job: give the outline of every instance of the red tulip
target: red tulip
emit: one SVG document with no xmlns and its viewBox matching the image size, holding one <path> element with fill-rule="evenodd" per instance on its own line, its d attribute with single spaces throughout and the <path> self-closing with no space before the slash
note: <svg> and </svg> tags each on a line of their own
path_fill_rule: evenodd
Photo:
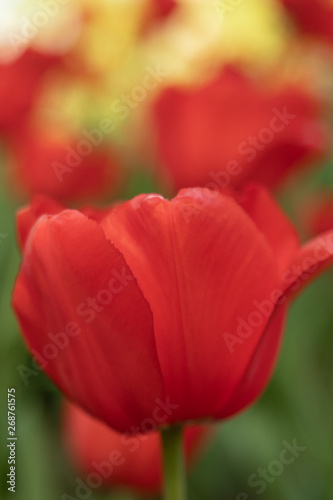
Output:
<svg viewBox="0 0 333 500">
<path fill-rule="evenodd" d="M 44 76 L 50 67 L 59 63 L 60 57 L 56 55 L 40 53 L 32 49 L 28 49 L 17 59 L 9 63 L 4 63 L 0 64 L 0 131 L 3 132 L 13 128 L 20 123 L 32 108 L 40 90 L 40 86 Z"/>
<path fill-rule="evenodd" d="M 161 444 L 159 435 L 156 431 L 148 435 L 132 436 L 117 433 L 92 417 L 75 405 L 68 403 L 65 407 L 63 432 L 65 445 L 71 455 L 89 481 L 89 474 L 98 474 L 104 486 L 126 486 L 143 493 L 157 493 L 161 490 L 162 484 Z M 196 427 L 186 428 L 185 437 L 185 446 L 188 463 L 192 459 L 208 436 L 210 430 L 206 427 Z"/>
<path fill-rule="evenodd" d="M 223 188 L 228 187 L 240 188 L 250 181 L 258 181 L 273 189 L 281 184 L 290 172 L 302 167 L 322 155 L 327 148 L 328 138 L 319 119 L 319 107 L 317 102 L 298 88 L 287 88 L 277 91 L 270 91 L 261 87 L 231 68 L 227 68 L 213 81 L 195 89 L 167 88 L 161 93 L 154 106 L 154 120 L 157 131 L 157 151 L 160 166 L 176 189 L 199 186 L 208 187 L 215 183 Z"/>
<path fill-rule="evenodd" d="M 329 43 L 333 43 L 333 6 L 330 0 L 281 0 L 284 5 L 290 14 L 292 15 L 302 31 L 306 33 L 326 39 Z"/>
<path fill-rule="evenodd" d="M 267 384 L 277 355 L 288 305 L 295 293 L 333 261 L 333 231 L 301 247 L 293 228 L 267 193 L 260 188 L 252 187 L 237 198 L 202 188 L 183 190 L 171 202 L 158 195 L 142 195 L 103 212 L 60 210 L 58 203 L 38 198 L 18 215 L 20 240 L 23 248 L 23 261 L 14 290 L 13 304 L 27 343 L 34 357 L 49 376 L 70 399 L 118 431 L 144 432 L 159 425 L 205 419 L 223 419 L 240 411 L 259 396 Z"/>
<path fill-rule="evenodd" d="M 11 166 L 10 170 L 11 181 L 17 191 L 29 196 L 39 193 L 45 194 L 61 200 L 75 201 L 94 198 L 99 199 L 114 192 L 119 185 L 121 169 L 115 153 L 103 144 L 101 137 L 90 137 L 88 131 L 87 135 L 77 136 L 57 135 L 52 131 L 34 131 L 27 128 L 22 128 L 7 140 L 11 157 Z M 96 145 L 92 142 L 99 138 L 100 145 Z"/>
</svg>

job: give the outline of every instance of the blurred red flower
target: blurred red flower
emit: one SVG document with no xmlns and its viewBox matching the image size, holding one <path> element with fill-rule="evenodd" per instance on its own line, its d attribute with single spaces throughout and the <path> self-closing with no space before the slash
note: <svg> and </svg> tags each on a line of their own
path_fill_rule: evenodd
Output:
<svg viewBox="0 0 333 500">
<path fill-rule="evenodd" d="M 0 133 L 6 132 L 8 129 L 12 129 L 24 119 L 34 105 L 37 96 L 44 76 L 50 67 L 60 64 L 60 56 L 51 54 L 41 53 L 31 49 L 27 49 L 19 58 L 7 63 L 0 64 Z"/>
<path fill-rule="evenodd" d="M 73 136 L 65 134 L 60 134 L 54 130 L 35 130 L 31 127 L 24 126 L 8 137 L 6 144 L 9 151 L 10 177 L 11 183 L 16 191 L 22 195 L 31 197 L 36 194 L 45 194 L 61 200 L 74 201 L 92 199 L 100 199 L 114 193 L 119 186 L 121 175 L 121 167 L 115 152 L 104 144 L 94 145 L 88 131 L 86 136 Z"/>
<path fill-rule="evenodd" d="M 75 405 L 68 403 L 64 407 L 63 430 L 64 443 L 68 451 L 85 475 L 93 474 L 99 474 L 104 487 L 111 486 L 124 486 L 146 494 L 156 494 L 161 490 L 162 482 L 161 446 L 159 433 L 156 431 L 146 435 L 133 436 L 125 434 L 120 434 L 114 431 L 101 422 L 92 417 Z M 208 427 L 198 426 L 186 429 L 184 437 L 187 461 L 191 463 L 212 431 Z"/>
<path fill-rule="evenodd" d="M 159 425 L 201 419 L 223 419 L 240 411 L 258 397 L 266 386 L 273 368 L 283 330 L 284 320 L 291 297 L 333 260 L 333 231 L 301 247 L 293 228 L 266 191 L 254 186 L 236 198 L 202 188 L 183 190 L 170 202 L 159 195 L 142 195 L 103 212 L 66 210 L 53 200 L 37 199 L 18 215 L 20 240 L 23 248 L 23 262 L 14 288 L 13 304 L 26 340 L 34 357 L 49 376 L 69 398 L 118 431 L 142 432 L 147 417 Z"/>
<path fill-rule="evenodd" d="M 157 152 L 159 166 L 170 180 L 175 189 L 199 186 L 210 187 L 214 184 L 223 188 L 228 187 L 240 188 L 250 181 L 258 181 L 272 188 L 279 186 L 291 172 L 306 165 L 323 155 L 328 145 L 328 137 L 319 118 L 319 104 L 299 88 L 286 87 L 276 92 L 258 85 L 235 69 L 228 67 L 212 81 L 198 88 L 165 88 L 156 101 L 153 110 L 155 126 L 157 130 Z"/>
<path fill-rule="evenodd" d="M 158 18 L 164 17 L 170 14 L 177 5 L 177 4 L 176 0 L 152 0 L 153 8 L 155 11 L 157 19 Z"/>
<path fill-rule="evenodd" d="M 328 42 L 333 43 L 333 4 L 328 0 L 281 0 L 281 1 L 288 11 L 293 17 L 302 31 L 309 34 L 323 38 Z"/>
<path fill-rule="evenodd" d="M 150 0 L 147 6 L 147 11 L 144 20 L 142 28 L 142 34 L 145 35 L 149 34 L 151 29 L 155 30 L 153 29 L 161 22 L 167 20 L 169 16 L 174 10 L 177 6 L 176 0 Z"/>
</svg>

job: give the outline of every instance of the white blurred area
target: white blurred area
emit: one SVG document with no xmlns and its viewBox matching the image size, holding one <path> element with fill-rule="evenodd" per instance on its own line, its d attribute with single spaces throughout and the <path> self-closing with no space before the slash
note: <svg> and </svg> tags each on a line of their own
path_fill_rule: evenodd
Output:
<svg viewBox="0 0 333 500">
<path fill-rule="evenodd" d="M 5 58 L 5 54 L 10 47 L 8 47 L 9 41 L 8 37 L 9 33 L 13 32 L 17 32 L 19 28 L 18 24 L 19 22 L 18 17 L 18 13 L 23 4 L 22 0 L 1 0 L 0 7 L 0 55 Z"/>
<path fill-rule="evenodd" d="M 17 58 L 25 50 L 31 46 L 38 50 L 48 52 L 64 53 L 75 44 L 81 29 L 81 24 L 79 11 L 74 2 L 69 2 L 63 5 L 56 0 L 0 0 L 0 62 L 7 62 Z"/>
</svg>

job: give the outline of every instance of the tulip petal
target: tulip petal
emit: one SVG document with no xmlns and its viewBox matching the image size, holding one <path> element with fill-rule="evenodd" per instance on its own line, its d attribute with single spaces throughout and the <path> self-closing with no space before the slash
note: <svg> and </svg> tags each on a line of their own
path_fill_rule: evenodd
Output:
<svg viewBox="0 0 333 500">
<path fill-rule="evenodd" d="M 217 418 L 226 418 L 241 410 L 256 399 L 262 392 L 266 386 L 273 371 L 279 347 L 288 305 L 302 289 L 327 268 L 333 264 L 333 231 L 329 231 L 306 244 L 295 254 L 290 268 L 284 275 L 284 281 L 281 290 L 281 297 L 278 301 L 267 327 L 246 369 L 237 389 L 228 402 L 222 409 Z M 238 348 L 245 348 L 245 345 Z"/>
<path fill-rule="evenodd" d="M 287 309 L 286 305 L 277 308 L 273 314 L 265 331 L 260 340 L 237 387 L 229 400 L 216 415 L 216 419 L 224 419 L 233 415 L 244 409 L 247 406 L 253 403 L 261 394 L 267 385 L 273 372 L 278 354 L 283 332 Z M 245 342 L 239 349 L 246 349 L 246 339 Z"/>
<path fill-rule="evenodd" d="M 257 185 L 251 185 L 238 196 L 237 200 L 242 207 L 255 223 L 258 228 L 263 234 L 274 251 L 278 260 L 281 273 L 287 269 L 300 246 L 299 239 L 296 231 L 285 215 L 271 197 L 267 190 Z"/>
<path fill-rule="evenodd" d="M 21 249 L 24 249 L 25 244 L 28 238 L 30 231 L 39 218 L 43 215 L 54 215 L 64 210 L 64 206 L 57 201 L 53 199 L 43 195 L 37 195 L 34 199 L 29 206 L 23 208 L 18 212 L 17 219 L 17 224 L 19 244 Z"/>
<path fill-rule="evenodd" d="M 306 244 L 301 247 L 294 257 L 292 264 L 283 276 L 283 285 L 284 295 L 289 298 L 293 298 L 306 286 L 311 282 L 320 274 L 333 264 L 333 230 L 330 230 L 314 238 Z"/>
<path fill-rule="evenodd" d="M 58 215 L 42 218 L 31 233 L 25 247 L 23 264 L 15 286 L 13 302 L 28 344 L 48 374 L 68 397 L 82 406 L 89 412 L 120 431 L 127 430 L 133 425 L 141 425 L 142 419 L 151 414 L 156 406 L 155 398 L 163 398 L 163 387 L 153 331 L 152 315 L 149 306 L 122 255 L 104 236 L 97 223 L 74 211 L 65 211 Z"/>
<path fill-rule="evenodd" d="M 246 344 L 246 349 L 231 351 L 225 339 L 225 334 L 236 334 L 238 328 L 239 312 L 246 321 L 253 310 L 253 301 L 262 300 L 279 284 L 278 267 L 274 253 L 253 222 L 232 198 L 204 189 L 191 189 L 182 192 L 170 203 L 158 195 L 140 196 L 116 208 L 101 223 L 106 235 L 124 255 L 150 305 L 153 314 L 156 343 L 164 380 L 166 392 L 179 407 L 169 419 L 173 421 L 209 416 L 227 400 L 239 381 L 266 325 L 268 318 L 261 316 L 258 324 L 251 326 L 252 333 Z"/>
</svg>

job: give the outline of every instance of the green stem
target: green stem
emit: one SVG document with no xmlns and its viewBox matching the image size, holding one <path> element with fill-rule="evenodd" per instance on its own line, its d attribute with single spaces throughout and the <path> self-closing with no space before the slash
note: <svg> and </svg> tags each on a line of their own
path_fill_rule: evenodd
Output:
<svg viewBox="0 0 333 500">
<path fill-rule="evenodd" d="M 162 438 L 164 473 L 164 500 L 186 500 L 187 496 L 186 491 L 186 475 L 183 445 L 182 432 L 183 430 L 181 426 L 173 426 L 166 429 L 161 432 Z"/>
</svg>

